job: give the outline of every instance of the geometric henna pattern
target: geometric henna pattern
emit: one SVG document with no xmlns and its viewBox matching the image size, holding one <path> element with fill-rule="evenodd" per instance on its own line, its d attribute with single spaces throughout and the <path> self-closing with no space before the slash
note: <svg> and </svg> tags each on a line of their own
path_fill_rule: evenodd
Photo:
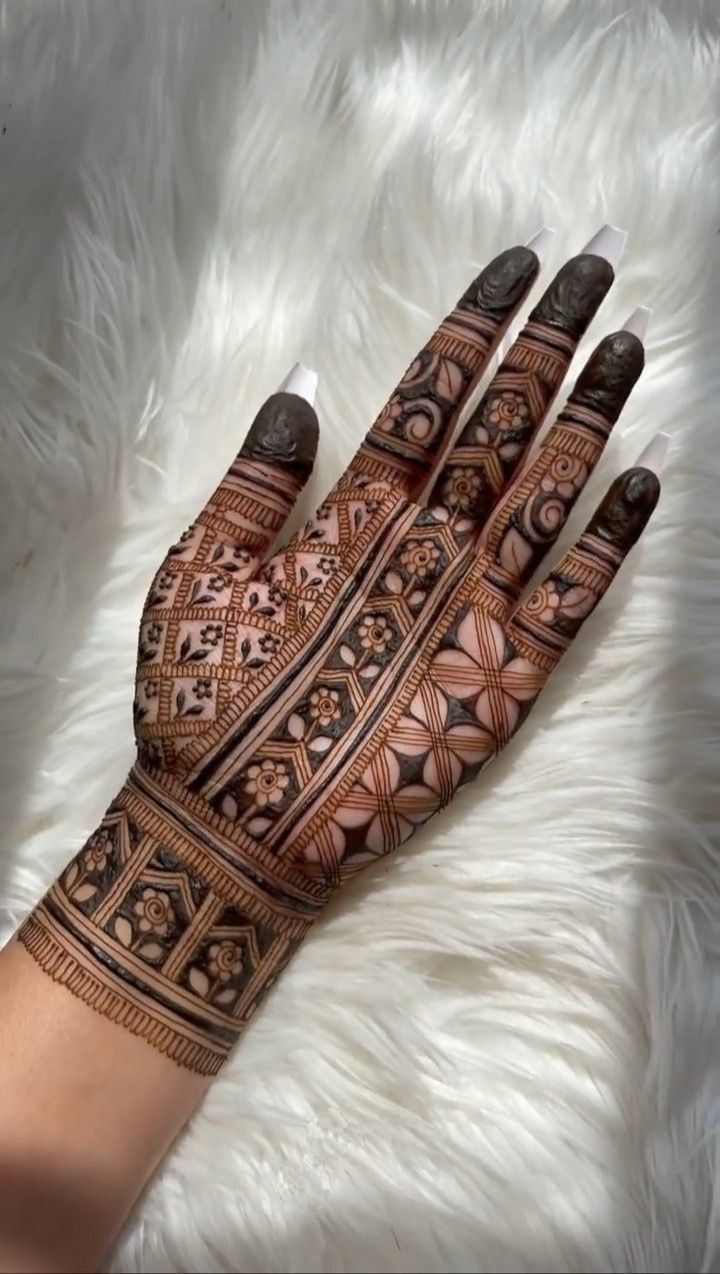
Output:
<svg viewBox="0 0 720 1274">
<path fill-rule="evenodd" d="M 270 548 L 309 470 L 316 441 L 315 413 L 293 394 L 275 394 L 260 412 L 241 453 L 195 523 L 170 550 L 150 588 L 140 627 L 135 705 L 138 761 L 104 820 L 20 930 L 20 939 L 44 969 L 89 1004 L 196 1072 L 213 1073 L 337 885 L 402 842 L 488 764 L 518 729 L 577 629 L 604 592 L 658 499 L 657 479 L 638 469 L 617 482 L 575 548 L 517 610 L 517 598 L 570 512 L 642 367 L 642 344 L 625 332 L 602 341 L 541 448 L 524 464 L 524 454 L 561 384 L 578 340 L 611 283 L 612 270 L 598 258 L 576 257 L 551 284 L 452 449 L 447 447 L 458 413 L 538 268 L 528 249 L 512 249 L 481 274 L 408 369 L 342 478 L 306 525 L 271 557 Z M 415 501 L 439 453 L 448 455 L 425 507 Z"/>
</svg>

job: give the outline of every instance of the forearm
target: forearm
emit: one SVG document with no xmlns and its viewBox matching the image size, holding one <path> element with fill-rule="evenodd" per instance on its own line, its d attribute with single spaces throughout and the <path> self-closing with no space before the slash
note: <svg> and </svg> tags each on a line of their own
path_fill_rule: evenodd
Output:
<svg viewBox="0 0 720 1274">
<path fill-rule="evenodd" d="M 121 1030 L 45 974 L 16 940 L 0 953 L 0 1048 L 3 1061 L 3 1081 L 0 1091 L 0 1271 L 96 1270 L 139 1193 L 170 1144 L 203 1097 L 210 1080 L 181 1067 L 127 1031 Z"/>
</svg>

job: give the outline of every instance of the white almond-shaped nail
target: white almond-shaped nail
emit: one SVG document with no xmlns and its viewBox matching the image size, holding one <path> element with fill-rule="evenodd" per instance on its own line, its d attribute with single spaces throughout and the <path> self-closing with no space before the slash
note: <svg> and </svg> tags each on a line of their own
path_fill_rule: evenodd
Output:
<svg viewBox="0 0 720 1274">
<path fill-rule="evenodd" d="M 635 335 L 639 340 L 644 341 L 647 332 L 652 311 L 648 307 L 642 306 L 638 306 L 630 315 L 623 325 L 621 330 L 629 332 Z"/>
<path fill-rule="evenodd" d="M 544 262 L 556 232 L 553 228 L 545 226 L 541 229 L 527 242 L 525 246 L 533 251 L 538 258 L 541 264 Z"/>
<path fill-rule="evenodd" d="M 300 363 L 296 363 L 278 387 L 277 392 L 285 392 L 295 394 L 303 398 L 313 407 L 315 401 L 318 383 L 318 373 Z"/>
<path fill-rule="evenodd" d="M 658 476 L 662 473 L 666 459 L 670 437 L 665 432 L 660 432 L 655 435 L 638 456 L 633 467 L 640 467 L 645 468 L 653 472 Z"/>
<path fill-rule="evenodd" d="M 584 254 L 595 255 L 605 259 L 615 269 L 620 261 L 627 237 L 627 232 L 611 224 L 605 224 L 591 239 L 581 251 Z"/>
</svg>

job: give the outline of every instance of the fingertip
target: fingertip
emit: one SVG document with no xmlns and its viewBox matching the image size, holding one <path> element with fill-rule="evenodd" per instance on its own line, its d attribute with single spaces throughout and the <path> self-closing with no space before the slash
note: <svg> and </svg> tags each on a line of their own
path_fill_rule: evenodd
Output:
<svg viewBox="0 0 720 1274">
<path fill-rule="evenodd" d="M 491 261 L 473 282 L 460 300 L 460 306 L 483 310 L 494 317 L 502 319 L 510 314 L 521 302 L 539 272 L 540 265 L 538 257 L 530 247 L 516 246 L 502 252 Z"/>
<path fill-rule="evenodd" d="M 632 390 L 643 370 L 645 359 L 644 347 L 641 340 L 632 332 L 622 330 L 605 337 L 595 350 L 578 378 L 572 394 L 572 403 L 590 408 L 599 413 L 612 423 L 617 420 Z"/>
<path fill-rule="evenodd" d="M 240 453 L 244 457 L 279 466 L 291 472 L 304 483 L 311 472 L 317 452 L 319 437 L 319 424 L 315 409 L 307 399 L 297 393 L 281 389 L 266 400 L 253 421 Z"/>
<path fill-rule="evenodd" d="M 660 492 L 660 482 L 657 474 L 648 468 L 635 466 L 622 473 L 611 485 L 588 527 L 588 532 L 609 542 L 623 552 L 627 552 L 638 540 L 658 503 Z"/>
<path fill-rule="evenodd" d="M 530 316 L 531 320 L 559 328 L 564 332 L 577 339 L 582 336 L 614 281 L 614 268 L 605 258 L 594 254 L 579 254 L 565 263 L 550 284 Z"/>
</svg>

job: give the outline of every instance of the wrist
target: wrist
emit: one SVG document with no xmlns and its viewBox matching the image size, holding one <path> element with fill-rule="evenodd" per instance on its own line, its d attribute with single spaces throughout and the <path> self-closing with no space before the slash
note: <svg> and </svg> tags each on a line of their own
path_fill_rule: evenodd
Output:
<svg viewBox="0 0 720 1274">
<path fill-rule="evenodd" d="M 150 1043 L 178 1063 L 200 1074 L 215 1074 L 254 1011 L 311 926 L 327 899 L 327 887 L 303 876 L 266 851 L 252 854 L 228 834 L 230 827 L 175 779 L 135 766 L 96 830 L 21 927 L 19 939 L 44 970 L 93 1008 Z"/>
</svg>

